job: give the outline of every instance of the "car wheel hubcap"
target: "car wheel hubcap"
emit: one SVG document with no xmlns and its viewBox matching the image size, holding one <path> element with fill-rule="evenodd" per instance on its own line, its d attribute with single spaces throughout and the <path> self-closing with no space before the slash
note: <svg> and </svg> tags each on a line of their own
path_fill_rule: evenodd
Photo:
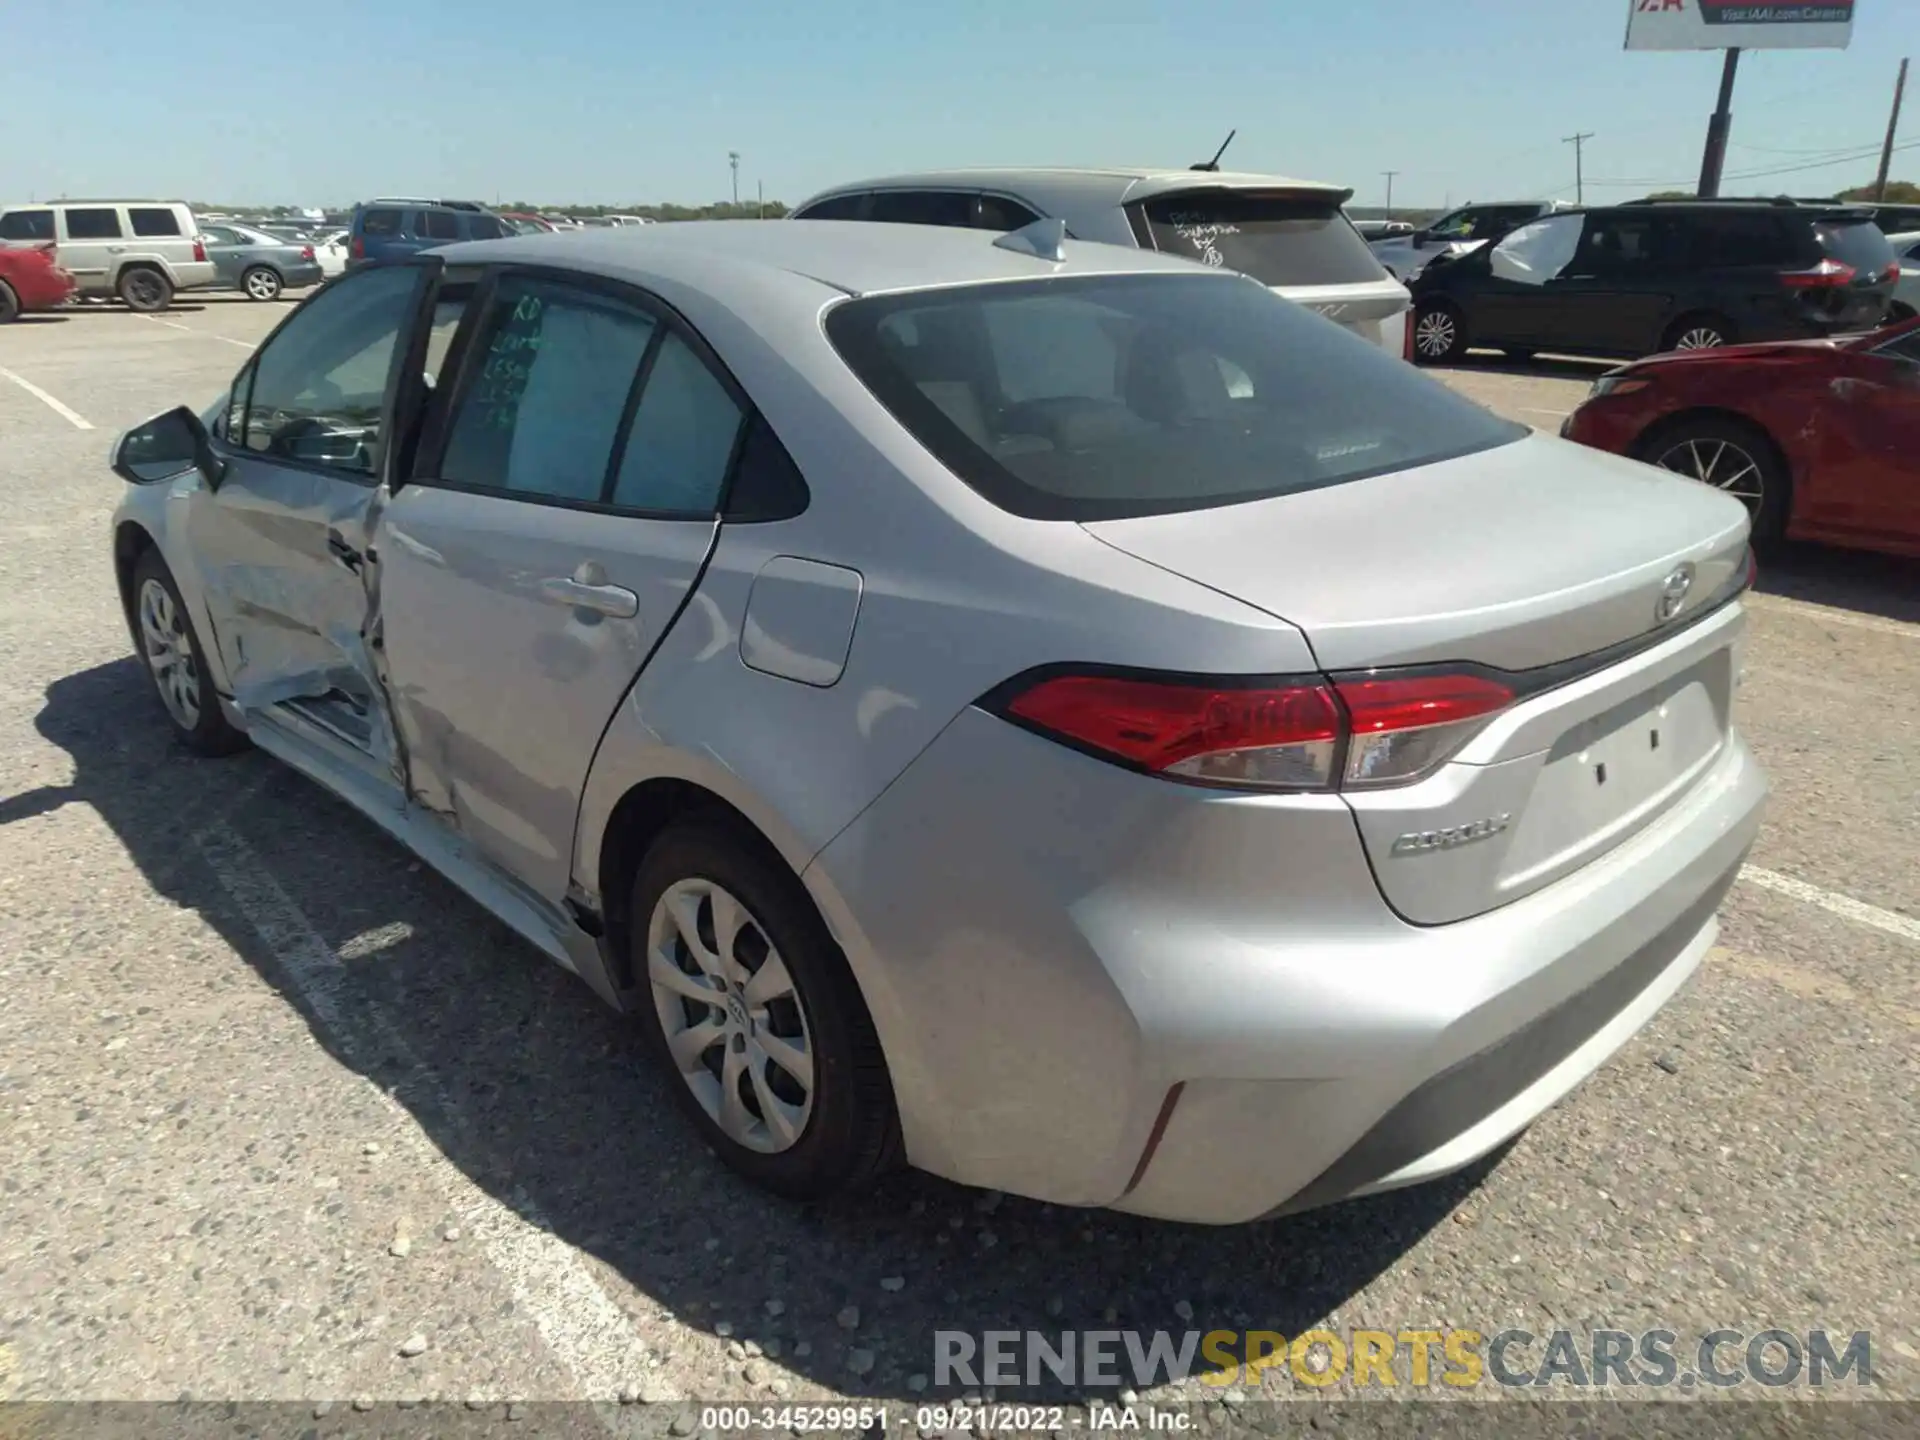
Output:
<svg viewBox="0 0 1920 1440">
<path fill-rule="evenodd" d="M 140 272 L 132 280 L 129 287 L 131 295 L 137 303 L 150 305 L 156 303 L 159 295 L 159 287 L 153 278 L 144 272 Z"/>
<path fill-rule="evenodd" d="M 273 298 L 278 289 L 277 283 L 272 276 L 264 272 L 255 272 L 247 278 L 247 291 L 254 299 L 267 300 Z"/>
<path fill-rule="evenodd" d="M 169 592 L 158 580 L 150 579 L 143 584 L 138 601 L 139 621 L 145 655 L 162 702 L 175 722 L 188 731 L 196 728 L 200 717 L 200 689 L 192 642 L 186 632 L 183 620 Z"/>
<path fill-rule="evenodd" d="M 1757 514 L 1765 494 L 1764 476 L 1756 457 L 1740 446 L 1730 441 L 1709 438 L 1685 441 L 1664 452 L 1656 462 L 1661 467 L 1718 488 L 1741 500 Z"/>
<path fill-rule="evenodd" d="M 1715 330 L 1707 327 L 1696 327 L 1682 334 L 1677 343 L 1675 348 L 1679 350 L 1692 350 L 1708 348 L 1718 348 L 1724 344 L 1723 336 Z"/>
<path fill-rule="evenodd" d="M 670 885 L 656 904 L 648 923 L 646 957 L 653 1000 L 675 1067 L 705 1111 L 731 1140 L 752 1151 L 775 1154 L 790 1149 L 803 1136 L 813 1108 L 814 1052 L 806 1012 L 788 968 L 757 919 L 733 894 L 713 881 L 693 877 Z"/>
<path fill-rule="evenodd" d="M 1439 312 L 1431 312 L 1418 318 L 1416 332 L 1416 342 L 1422 354 L 1433 356 L 1441 356 L 1447 354 L 1453 346 L 1456 334 L 1456 325 L 1449 315 Z"/>
</svg>

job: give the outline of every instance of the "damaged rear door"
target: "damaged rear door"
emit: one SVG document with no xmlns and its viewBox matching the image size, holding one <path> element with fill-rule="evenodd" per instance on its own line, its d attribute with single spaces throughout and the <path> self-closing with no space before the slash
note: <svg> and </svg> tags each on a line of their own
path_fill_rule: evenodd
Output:
<svg viewBox="0 0 1920 1440">
<path fill-rule="evenodd" d="M 193 494 L 189 525 L 215 634 L 236 703 L 250 720 L 290 728 L 338 758 L 364 758 L 362 769 L 391 779 L 398 799 L 403 781 L 384 699 L 366 637 L 371 591 L 369 531 L 378 503 L 387 451 L 396 438 L 396 384 L 427 287 L 440 267 L 432 260 L 359 271 L 332 283 L 292 314 L 267 340 L 235 381 L 227 414 L 215 428 L 214 444 L 225 469 L 216 486 Z"/>
<path fill-rule="evenodd" d="M 717 534 L 720 496 L 742 427 L 742 399 L 682 320 L 640 290 L 594 276 L 519 268 L 503 271 L 471 304 L 408 477 L 396 485 L 378 524 L 382 653 L 414 802 L 448 821 L 498 870 L 557 912 L 567 892 L 581 791 L 606 725 L 697 586 Z"/>
</svg>

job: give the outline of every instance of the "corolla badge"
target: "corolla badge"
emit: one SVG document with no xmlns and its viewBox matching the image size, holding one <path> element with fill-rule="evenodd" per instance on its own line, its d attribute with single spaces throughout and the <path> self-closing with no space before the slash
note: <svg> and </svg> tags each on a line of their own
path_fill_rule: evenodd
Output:
<svg viewBox="0 0 1920 1440">
<path fill-rule="evenodd" d="M 1450 850 L 1466 845 L 1490 839 L 1505 832 L 1513 819 L 1509 812 L 1454 826 L 1420 832 L 1410 832 L 1397 836 L 1391 848 L 1391 853 L 1397 856 Z"/>
<path fill-rule="evenodd" d="M 1691 563 L 1682 565 L 1667 576 L 1662 585 L 1656 607 L 1656 622 L 1663 624 L 1672 620 L 1679 614 L 1692 587 L 1695 576 L 1695 568 Z"/>
</svg>

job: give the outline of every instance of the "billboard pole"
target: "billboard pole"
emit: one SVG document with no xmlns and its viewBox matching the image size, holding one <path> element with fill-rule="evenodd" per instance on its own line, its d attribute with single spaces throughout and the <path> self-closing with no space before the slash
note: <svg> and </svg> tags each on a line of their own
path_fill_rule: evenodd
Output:
<svg viewBox="0 0 1920 1440">
<path fill-rule="evenodd" d="M 1697 193 L 1698 198 L 1708 199 L 1718 197 L 1731 122 L 1730 107 L 1741 51 L 1737 46 L 1726 49 L 1716 111 L 1710 118 Z"/>
</svg>

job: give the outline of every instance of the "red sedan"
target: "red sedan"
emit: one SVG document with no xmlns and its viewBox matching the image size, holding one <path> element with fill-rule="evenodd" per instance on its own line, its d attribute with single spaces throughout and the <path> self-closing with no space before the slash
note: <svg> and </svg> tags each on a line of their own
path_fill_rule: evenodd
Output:
<svg viewBox="0 0 1920 1440">
<path fill-rule="evenodd" d="M 1646 461 L 1717 486 L 1745 501 L 1754 515 L 1754 538 L 1759 547 L 1786 537 L 1920 558 L 1920 319 L 1867 334 L 1660 354 L 1607 372 L 1562 428 L 1563 437 Z"/>
<path fill-rule="evenodd" d="M 9 246 L 0 242 L 0 324 L 11 321 L 22 313 L 53 308 L 65 302 L 72 295 L 76 284 L 74 275 L 58 265 L 52 246 Z"/>
</svg>

